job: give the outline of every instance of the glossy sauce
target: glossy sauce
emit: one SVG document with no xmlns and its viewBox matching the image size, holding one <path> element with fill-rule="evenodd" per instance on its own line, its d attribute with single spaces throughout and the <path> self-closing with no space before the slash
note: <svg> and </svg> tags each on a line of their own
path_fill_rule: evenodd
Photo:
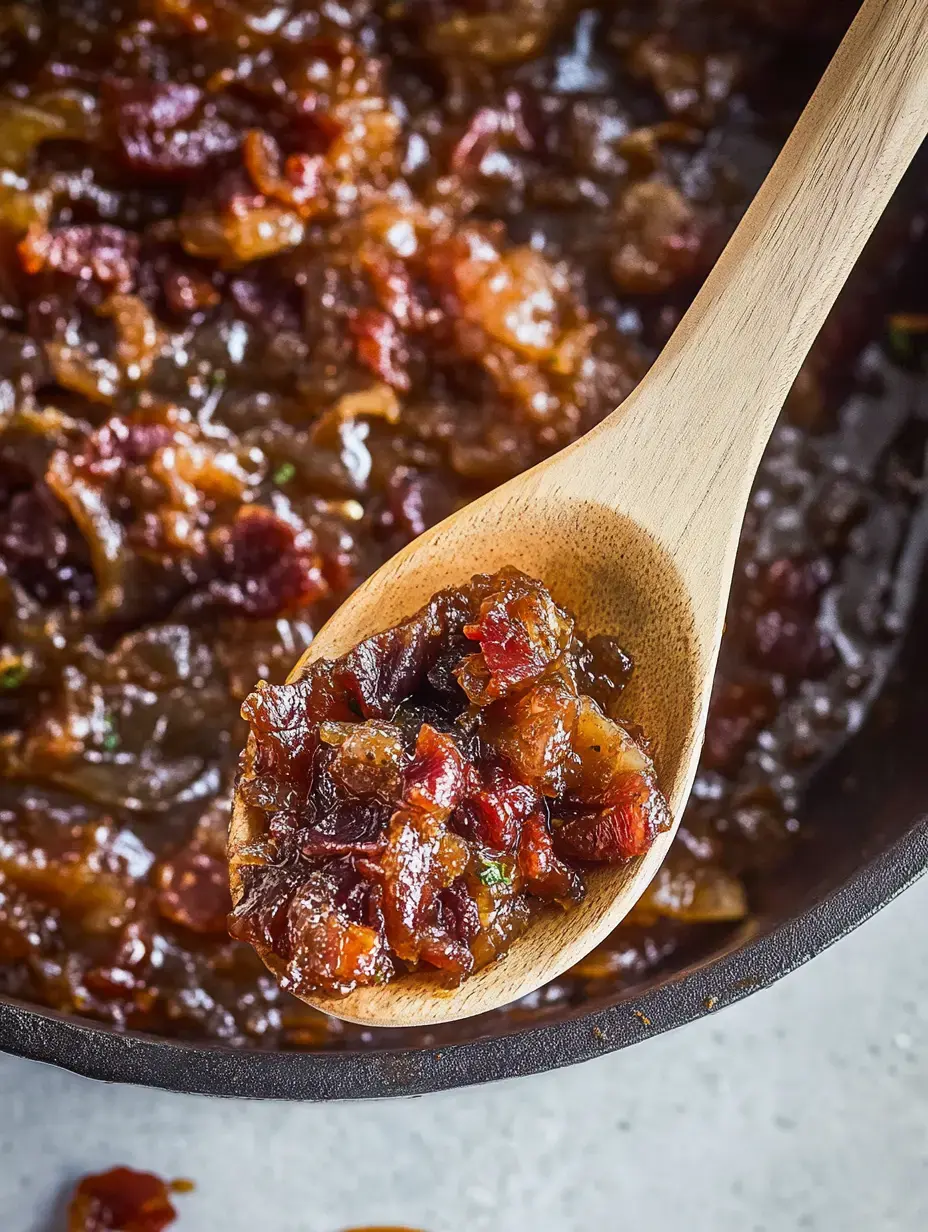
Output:
<svg viewBox="0 0 928 1232">
<path fill-rule="evenodd" d="M 569 8 L 556 0 L 470 6 L 241 0 L 19 0 L 0 19 L 0 372 L 0 992 L 97 1020 L 167 1035 L 265 1047 L 377 1046 L 376 1034 L 328 1020 L 282 993 L 248 947 L 228 940 L 225 836 L 233 774 L 246 731 L 238 709 L 258 678 L 281 681 L 328 613 L 373 567 L 443 514 L 574 439 L 627 394 L 665 340 L 730 231 L 838 37 L 848 6 L 682 0 Z M 906 624 L 894 585 L 922 493 L 926 429 L 919 407 L 920 313 L 899 273 L 925 267 L 917 200 L 892 210 L 803 371 L 767 452 L 747 518 L 701 771 L 672 856 L 633 920 L 566 978 L 508 1012 L 513 1023 L 705 953 L 744 919 L 768 871 L 795 851 L 806 780 L 860 720 Z M 390 1037 L 390 1043 L 450 1040 L 487 1023 Z M 886 314 L 906 311 L 908 325 L 885 331 Z"/>
</svg>

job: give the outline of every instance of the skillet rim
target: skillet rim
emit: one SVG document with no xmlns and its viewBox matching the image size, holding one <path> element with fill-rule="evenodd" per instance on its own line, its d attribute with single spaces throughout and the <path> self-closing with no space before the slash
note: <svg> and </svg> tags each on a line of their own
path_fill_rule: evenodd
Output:
<svg viewBox="0 0 928 1232">
<path fill-rule="evenodd" d="M 277 1052 L 177 1041 L 136 1032 L 125 1032 L 0 996 L 0 1052 L 54 1065 L 84 1077 L 179 1092 L 234 1098 L 319 1102 L 412 1096 L 553 1070 L 611 1053 L 703 1017 L 772 984 L 851 932 L 928 871 L 928 814 L 917 819 L 910 829 L 807 910 L 723 954 L 667 976 L 649 988 L 605 1008 L 584 1011 L 558 1021 L 441 1047 L 303 1052 Z"/>
</svg>

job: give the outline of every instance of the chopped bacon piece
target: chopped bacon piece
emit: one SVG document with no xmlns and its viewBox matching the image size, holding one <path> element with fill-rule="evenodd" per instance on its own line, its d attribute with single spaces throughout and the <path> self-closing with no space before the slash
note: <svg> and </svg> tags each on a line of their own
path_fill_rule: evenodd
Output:
<svg viewBox="0 0 928 1232">
<path fill-rule="evenodd" d="M 383 873 L 383 905 L 386 936 L 393 951 L 405 961 L 415 962 L 424 957 L 431 962 L 440 951 L 448 962 L 454 953 L 458 961 L 470 966 L 463 954 L 464 946 L 443 935 L 432 920 L 436 916 L 437 895 L 451 886 L 467 867 L 468 851 L 464 841 L 447 830 L 435 816 L 414 810 L 401 810 L 395 814 L 390 824 L 387 849 L 380 862 Z"/>
<path fill-rule="evenodd" d="M 491 594 L 481 605 L 477 620 L 463 627 L 465 635 L 480 644 L 480 655 L 465 661 L 458 678 L 471 700 L 479 704 L 504 696 L 514 687 L 539 677 L 568 647 L 573 629 L 573 620 L 559 608 L 546 590 L 516 584 Z"/>
<path fill-rule="evenodd" d="M 582 900 L 584 892 L 583 881 L 579 874 L 555 854 L 553 842 L 543 814 L 536 811 L 523 824 L 518 854 L 518 866 L 527 891 L 543 899 L 559 901 L 564 905 Z"/>
<path fill-rule="evenodd" d="M 487 733 L 502 760 L 517 777 L 550 795 L 557 794 L 561 785 L 577 719 L 578 703 L 575 691 L 561 676 L 541 681 L 523 693 L 506 698 L 487 709 L 485 723 Z"/>
<path fill-rule="evenodd" d="M 407 356 L 401 334 L 395 321 L 382 310 L 367 308 L 359 311 L 351 321 L 350 328 L 357 341 L 358 358 L 376 375 L 396 390 L 406 392 L 410 387 L 410 380 L 405 367 Z"/>
<path fill-rule="evenodd" d="M 424 723 L 418 734 L 413 761 L 404 774 L 403 798 L 410 807 L 420 809 L 443 819 L 448 817 L 464 797 L 469 780 L 473 775 L 472 769 L 466 762 L 453 738 Z"/>
<path fill-rule="evenodd" d="M 527 816 L 541 808 L 541 797 L 536 789 L 513 778 L 499 767 L 493 766 L 486 777 L 483 786 L 468 798 L 466 807 L 468 814 L 473 820 L 473 838 L 482 845 L 499 852 L 512 851 L 518 844 L 522 823 Z"/>
<path fill-rule="evenodd" d="M 659 831 L 669 828 L 670 818 L 666 803 L 653 782 L 643 774 L 631 773 L 611 786 L 611 804 L 597 812 L 585 814 L 568 820 L 556 832 L 556 848 L 570 858 L 593 862 L 615 863 L 643 855 L 647 852 Z"/>
</svg>

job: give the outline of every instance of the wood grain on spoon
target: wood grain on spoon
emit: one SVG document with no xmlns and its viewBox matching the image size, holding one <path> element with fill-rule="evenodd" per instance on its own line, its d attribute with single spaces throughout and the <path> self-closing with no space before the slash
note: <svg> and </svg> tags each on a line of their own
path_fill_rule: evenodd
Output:
<svg viewBox="0 0 928 1232">
<path fill-rule="evenodd" d="M 614 632 L 632 652 L 637 668 L 623 707 L 651 736 L 662 786 L 677 824 L 695 774 L 741 523 L 756 468 L 783 401 L 811 344 L 902 174 L 928 131 L 928 4 L 923 0 L 867 0 L 778 159 L 698 296 L 648 375 L 620 408 L 580 441 L 433 527 L 376 572 L 327 623 L 289 677 L 293 681 L 314 658 L 340 656 L 361 640 L 412 614 L 435 592 L 510 563 L 543 580 L 588 633 Z M 338 999 L 316 998 L 312 1004 L 348 1020 L 382 1026 L 427 1024 L 467 1017 L 510 1002 L 558 976 L 607 936 L 633 906 L 659 867 L 674 836 L 671 830 L 637 861 L 590 874 L 587 899 L 573 911 L 545 913 L 506 955 L 449 992 L 431 977 L 415 974 Z M 241 893 L 238 873 L 262 820 L 236 799 L 229 835 L 233 897 Z"/>
</svg>

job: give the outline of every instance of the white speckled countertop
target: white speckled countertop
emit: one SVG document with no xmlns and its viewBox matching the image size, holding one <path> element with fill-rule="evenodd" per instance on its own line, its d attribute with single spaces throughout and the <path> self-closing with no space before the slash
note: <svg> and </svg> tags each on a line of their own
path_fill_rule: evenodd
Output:
<svg viewBox="0 0 928 1232">
<path fill-rule="evenodd" d="M 679 1232 L 927 1232 L 928 1209 L 928 877 L 852 936 L 772 989 L 682 1030 L 582 1066 L 538 1077 L 401 1102 L 328 1106 L 232 1103 L 96 1084 L 47 1067 L 0 1056 L 0 1232 L 59 1232 L 62 1195 L 80 1173 L 124 1163 L 198 1181 L 197 1192 L 179 1199 L 178 1232 L 334 1232 L 361 1223 L 400 1223 L 431 1232 Z"/>
</svg>

